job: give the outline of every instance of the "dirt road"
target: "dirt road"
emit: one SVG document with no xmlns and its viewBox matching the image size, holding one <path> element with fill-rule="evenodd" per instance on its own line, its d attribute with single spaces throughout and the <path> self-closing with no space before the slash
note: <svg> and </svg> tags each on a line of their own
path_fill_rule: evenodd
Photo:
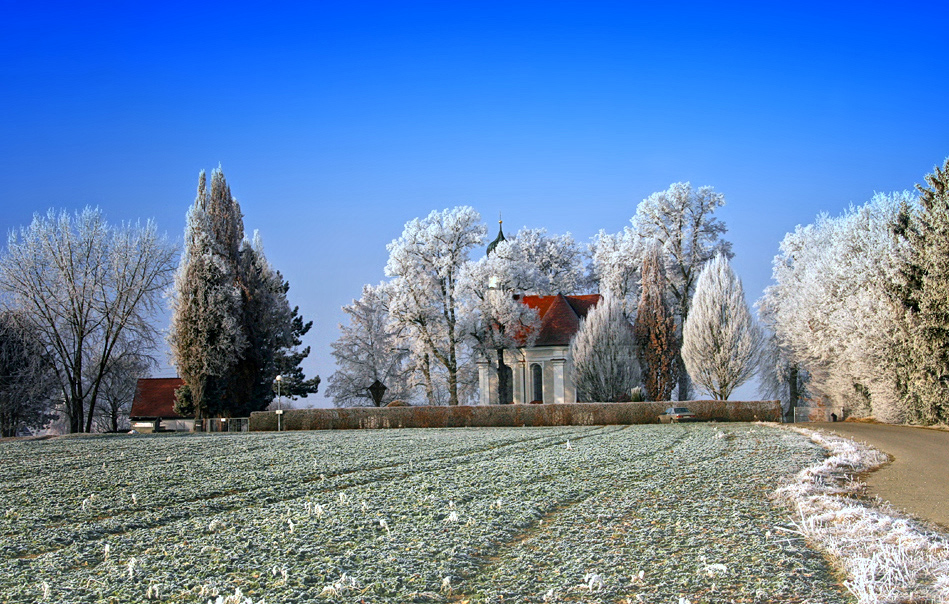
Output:
<svg viewBox="0 0 949 604">
<path fill-rule="evenodd" d="M 824 429 L 867 444 L 890 455 L 893 462 L 865 477 L 865 481 L 871 494 L 876 494 L 896 507 L 918 517 L 940 525 L 942 529 L 949 530 L 949 431 L 934 430 L 902 426 L 842 422 L 803 424 L 807 427 Z"/>
</svg>

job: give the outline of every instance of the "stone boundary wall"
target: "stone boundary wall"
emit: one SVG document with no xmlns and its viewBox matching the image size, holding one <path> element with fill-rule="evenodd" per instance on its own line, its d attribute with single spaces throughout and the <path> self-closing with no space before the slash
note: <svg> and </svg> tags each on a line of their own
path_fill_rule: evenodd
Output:
<svg viewBox="0 0 949 604">
<path fill-rule="evenodd" d="M 781 421 L 780 401 L 703 401 L 682 402 L 595 403 L 469 406 L 419 406 L 375 408 L 363 407 L 325 409 L 288 409 L 283 411 L 281 422 L 283 430 L 365 429 L 389 428 L 500 427 L 583 425 L 617 425 L 658 423 L 658 416 L 669 406 L 686 406 L 703 421 Z M 250 431 L 276 431 L 278 427 L 277 416 L 273 411 L 251 413 Z"/>
</svg>

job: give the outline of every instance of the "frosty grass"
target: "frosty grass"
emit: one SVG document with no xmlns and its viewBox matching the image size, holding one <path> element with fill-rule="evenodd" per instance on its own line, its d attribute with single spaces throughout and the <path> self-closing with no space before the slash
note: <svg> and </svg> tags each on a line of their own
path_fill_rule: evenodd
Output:
<svg viewBox="0 0 949 604">
<path fill-rule="evenodd" d="M 0 602 L 182 602 L 242 604 L 305 602 L 609 602 L 613 603 L 848 602 L 854 597 L 839 583 L 825 558 L 808 544 L 821 529 L 799 502 L 813 497 L 799 471 L 822 464 L 827 456 L 822 446 L 792 431 L 746 424 L 491 429 L 455 429 L 85 437 L 0 443 Z M 858 596 L 866 580 L 847 583 Z"/>
</svg>

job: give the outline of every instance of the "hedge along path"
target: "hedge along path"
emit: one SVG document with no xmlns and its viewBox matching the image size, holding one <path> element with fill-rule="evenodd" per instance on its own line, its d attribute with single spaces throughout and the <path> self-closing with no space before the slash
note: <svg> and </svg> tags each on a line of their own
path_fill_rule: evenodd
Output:
<svg viewBox="0 0 949 604">
<path fill-rule="evenodd" d="M 20 484 L 31 496 L 20 500 L 16 515 L 0 519 L 0 527 L 28 552 L 35 543 L 28 530 L 43 520 L 49 494 L 63 496 L 61 529 L 90 522 L 105 508 L 141 520 L 155 504 L 179 510 L 184 516 L 158 528 L 145 527 L 97 539 L 91 534 L 49 535 L 75 539 L 57 550 L 23 558 L 0 557 L 0 593 L 10 602 L 36 602 L 39 581 L 53 589 L 49 601 L 144 601 L 147 589 L 160 589 L 162 602 L 206 602 L 209 595 L 233 593 L 238 588 L 255 602 L 446 601 L 460 597 L 473 602 L 528 601 L 576 601 L 617 602 L 641 595 L 648 601 L 668 602 L 685 595 L 695 604 L 709 592 L 741 601 L 793 601 L 798 595 L 823 602 L 841 601 L 820 557 L 785 535 L 762 536 L 768 526 L 787 518 L 767 502 L 768 486 L 824 454 L 801 437 L 751 425 L 675 425 L 465 430 L 424 430 L 64 439 L 49 449 L 0 448 L 0 478 L 9 463 L 21 465 L 10 474 L 28 476 L 22 466 L 45 465 L 48 454 L 71 457 L 77 466 L 98 475 L 101 461 L 125 460 L 128 470 L 100 475 L 99 502 L 81 509 L 95 481 L 86 476 Z M 178 489 L 148 478 L 164 464 L 178 464 L 192 474 Z M 344 573 L 358 581 L 360 594 L 320 595 Z M 729 567 L 722 577 L 703 576 L 701 556 Z M 183 504 L 201 493 L 223 493 L 243 484 L 247 492 Z M 587 574 L 601 577 L 589 591 Z M 630 580 L 639 569 L 645 571 L 641 581 Z"/>
</svg>

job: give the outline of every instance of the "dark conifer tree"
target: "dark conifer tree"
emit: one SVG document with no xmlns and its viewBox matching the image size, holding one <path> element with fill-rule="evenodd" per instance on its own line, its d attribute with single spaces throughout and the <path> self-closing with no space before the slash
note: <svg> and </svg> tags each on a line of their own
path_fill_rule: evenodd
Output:
<svg viewBox="0 0 949 604">
<path fill-rule="evenodd" d="M 897 224 L 896 233 L 905 237 L 910 246 L 909 258 L 903 265 L 899 286 L 895 290 L 896 298 L 906 312 L 907 322 L 906 334 L 902 341 L 903 354 L 897 355 L 909 362 L 898 363 L 902 374 L 901 382 L 907 419 L 915 423 L 949 422 L 949 158 L 942 167 L 935 167 L 933 173 L 926 176 L 927 186 L 917 185 L 920 194 L 918 211 L 904 206 Z"/>
</svg>

